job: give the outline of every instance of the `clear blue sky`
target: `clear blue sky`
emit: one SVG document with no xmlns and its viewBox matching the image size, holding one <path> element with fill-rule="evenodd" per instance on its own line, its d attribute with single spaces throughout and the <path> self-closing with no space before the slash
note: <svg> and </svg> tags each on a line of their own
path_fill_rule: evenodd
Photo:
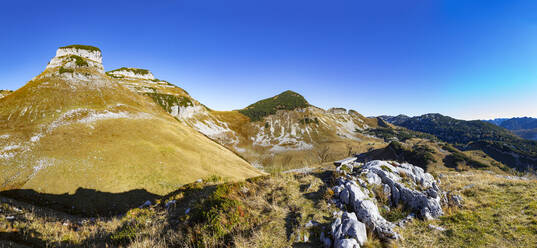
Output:
<svg viewBox="0 0 537 248">
<path fill-rule="evenodd" d="M 103 52 L 105 70 L 110 70 L 123 66 L 149 68 L 157 77 L 181 86 L 207 106 L 219 110 L 237 109 L 288 89 L 301 93 L 313 104 L 320 107 L 342 107 L 355 109 L 365 115 L 440 113 L 463 119 L 522 116 L 537 116 L 537 1 L 433 1 L 429 0 L 415 1 L 311 1 L 251 1 L 174 1 L 170 0 L 144 1 L 32 1 L 19 0 L 0 2 L 0 88 L 17 89 L 42 71 L 59 46 L 74 44 L 97 45 Z"/>
</svg>

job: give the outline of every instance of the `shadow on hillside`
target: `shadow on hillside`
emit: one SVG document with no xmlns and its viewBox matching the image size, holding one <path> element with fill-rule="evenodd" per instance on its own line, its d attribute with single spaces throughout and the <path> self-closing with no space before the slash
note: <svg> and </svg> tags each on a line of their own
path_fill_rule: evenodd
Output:
<svg viewBox="0 0 537 248">
<path fill-rule="evenodd" d="M 368 152 L 362 153 L 358 155 L 357 160 L 359 162 L 366 163 L 370 161 L 377 160 L 393 160 L 397 161 L 400 160 L 400 156 L 393 150 L 387 147 L 383 148 L 381 148 L 372 150 Z"/>
<path fill-rule="evenodd" d="M 20 201 L 32 204 L 38 206 L 44 207 L 75 215 L 86 216 L 100 216 L 107 217 L 122 214 L 132 208 L 142 205 L 145 201 L 149 200 L 153 202 L 161 196 L 149 192 L 144 189 L 138 189 L 120 193 L 113 193 L 103 192 L 91 189 L 78 188 L 74 194 L 52 194 L 40 193 L 30 189 L 20 189 L 4 191 L 0 192 L 0 195 Z"/>
<path fill-rule="evenodd" d="M 38 238 L 34 237 L 29 237 L 23 238 L 21 234 L 18 232 L 0 232 L 0 241 L 10 241 L 9 243 L 5 242 L 5 243 L 0 242 L 0 247 L 47 247 L 47 243 L 44 241 Z"/>
<path fill-rule="evenodd" d="M 454 169 L 458 169 L 459 163 L 456 158 L 452 155 L 447 155 L 442 161 L 446 167 Z"/>
</svg>

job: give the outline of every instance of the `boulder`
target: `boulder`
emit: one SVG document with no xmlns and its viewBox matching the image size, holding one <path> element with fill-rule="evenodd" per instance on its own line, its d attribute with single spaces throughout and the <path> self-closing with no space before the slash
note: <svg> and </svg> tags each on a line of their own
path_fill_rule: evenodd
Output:
<svg viewBox="0 0 537 248">
<path fill-rule="evenodd" d="M 340 239 L 335 242 L 334 248 L 360 248 L 360 246 L 355 239 Z"/>
<path fill-rule="evenodd" d="M 343 215 L 334 222 L 331 227 L 332 235 L 336 241 L 347 238 L 352 238 L 356 240 L 362 246 L 367 240 L 367 235 L 366 228 L 365 224 L 359 221 L 354 213 L 344 212 Z"/>
</svg>

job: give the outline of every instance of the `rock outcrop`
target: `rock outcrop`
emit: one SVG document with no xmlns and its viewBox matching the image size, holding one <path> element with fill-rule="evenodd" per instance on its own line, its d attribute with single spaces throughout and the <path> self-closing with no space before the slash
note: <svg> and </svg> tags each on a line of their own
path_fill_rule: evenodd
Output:
<svg viewBox="0 0 537 248">
<path fill-rule="evenodd" d="M 366 225 L 358 220 L 356 214 L 351 212 L 344 212 L 340 217 L 336 219 L 331 226 L 331 233 L 337 247 L 348 247 L 346 246 L 338 246 L 338 244 L 347 243 L 342 241 L 351 238 L 360 245 L 364 245 L 367 240 Z"/>
<path fill-rule="evenodd" d="M 130 68 L 122 67 L 122 68 L 107 72 L 108 75 L 119 78 L 130 78 L 137 79 L 150 80 L 154 80 L 155 78 L 153 74 L 148 70 L 144 69 Z"/>
<path fill-rule="evenodd" d="M 70 46 L 60 47 L 57 51 L 55 56 L 49 63 L 45 69 L 49 69 L 57 67 L 61 67 L 68 70 L 77 67 L 89 66 L 97 69 L 100 73 L 104 73 L 104 68 L 102 64 L 102 55 L 101 50 L 95 47 L 82 45 L 72 45 Z"/>
<path fill-rule="evenodd" d="M 332 225 L 332 236 L 334 244 L 343 243 L 342 239 L 349 238 L 355 239 L 359 244 L 363 244 L 363 239 L 355 234 L 355 225 L 347 223 L 355 223 L 353 217 L 356 217 L 356 222 L 363 223 L 380 238 L 385 240 L 401 238 L 394 230 L 395 224 L 385 219 L 378 208 L 388 209 L 401 205 L 411 213 L 397 224 L 402 226 L 417 215 L 423 219 L 431 219 L 439 217 L 443 214 L 441 202 L 445 193 L 440 190 L 438 183 L 431 174 L 425 173 L 423 169 L 406 163 L 400 164 L 395 162 L 380 161 L 376 160 L 363 164 L 355 162 L 345 165 L 345 170 L 338 166 L 338 171 L 344 175 L 338 178 L 336 184 L 333 188 L 336 205 L 343 209 L 352 209 L 353 213 L 344 213 L 341 218 L 336 219 Z M 353 246 L 340 246 L 344 248 Z M 346 245 L 351 241 L 345 241 Z M 374 188 L 377 190 L 369 190 Z"/>
</svg>

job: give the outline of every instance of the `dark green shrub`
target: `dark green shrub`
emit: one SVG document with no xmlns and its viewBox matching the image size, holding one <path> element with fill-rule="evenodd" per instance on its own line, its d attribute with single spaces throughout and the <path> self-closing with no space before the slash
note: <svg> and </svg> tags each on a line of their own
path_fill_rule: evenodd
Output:
<svg viewBox="0 0 537 248">
<path fill-rule="evenodd" d="M 73 73 L 74 71 L 73 69 L 61 67 L 59 68 L 59 72 L 60 74 L 67 73 Z"/>
</svg>

